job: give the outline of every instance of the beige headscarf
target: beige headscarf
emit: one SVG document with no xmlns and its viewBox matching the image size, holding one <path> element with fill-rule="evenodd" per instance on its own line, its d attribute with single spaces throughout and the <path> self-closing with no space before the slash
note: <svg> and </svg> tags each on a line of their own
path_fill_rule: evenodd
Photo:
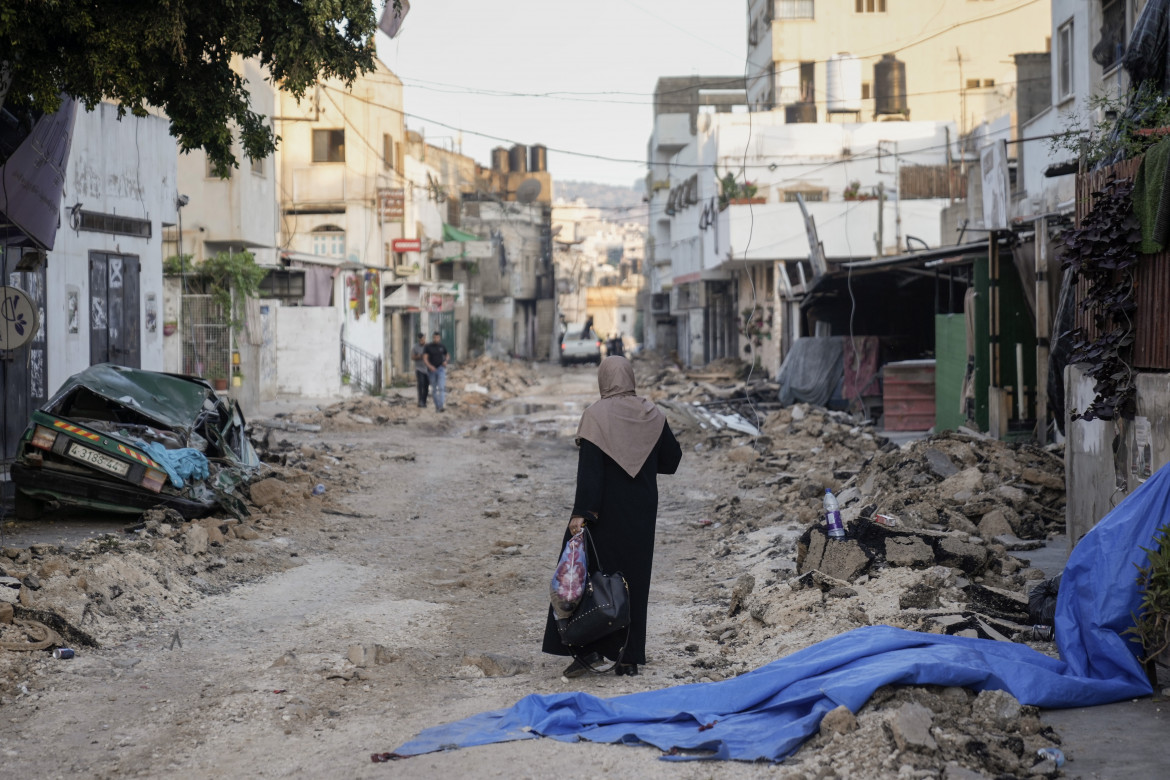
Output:
<svg viewBox="0 0 1170 780">
<path fill-rule="evenodd" d="M 637 475 L 660 438 L 666 420 L 665 416 L 652 401 L 635 395 L 635 380 L 632 366 L 624 356 L 609 356 L 602 361 L 598 370 L 598 381 L 601 399 L 587 408 L 580 421 L 576 439 L 579 447 L 581 439 L 588 440 L 597 446 L 632 477 Z"/>
</svg>

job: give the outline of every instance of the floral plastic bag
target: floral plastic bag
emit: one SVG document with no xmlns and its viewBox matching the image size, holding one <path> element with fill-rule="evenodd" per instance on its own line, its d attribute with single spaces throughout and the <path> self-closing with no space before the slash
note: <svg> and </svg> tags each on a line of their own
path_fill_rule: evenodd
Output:
<svg viewBox="0 0 1170 780">
<path fill-rule="evenodd" d="M 550 599 L 554 613 L 558 619 L 566 619 L 572 615 L 584 593 L 587 577 L 587 567 L 584 530 L 572 537 L 565 546 L 550 584 Z"/>
</svg>

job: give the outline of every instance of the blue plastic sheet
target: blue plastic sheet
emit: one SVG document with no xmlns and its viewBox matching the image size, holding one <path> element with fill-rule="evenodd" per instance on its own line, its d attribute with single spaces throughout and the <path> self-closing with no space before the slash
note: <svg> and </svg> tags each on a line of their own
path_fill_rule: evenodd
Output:
<svg viewBox="0 0 1170 780">
<path fill-rule="evenodd" d="M 168 449 L 158 442 L 144 443 L 139 440 L 138 444 L 157 462 L 161 465 L 168 475 L 170 482 L 177 488 L 183 489 L 188 479 L 201 480 L 206 479 L 209 475 L 209 462 L 204 454 L 193 448 Z"/>
<path fill-rule="evenodd" d="M 394 752 L 402 756 L 544 736 L 561 740 L 653 745 L 663 750 L 703 751 L 702 756 L 669 756 L 676 759 L 695 758 L 781 761 L 817 732 L 823 715 L 842 704 L 856 713 L 879 687 L 890 684 L 931 684 L 1008 690 L 1023 703 L 1051 708 L 1092 706 L 1152 693 L 1138 656 L 1138 646 L 1121 633 L 1131 625 L 1139 603 L 1135 564 L 1143 565 L 1158 528 L 1170 518 L 1170 470 L 1165 466 L 1101 521 L 1073 550 L 1062 581 L 1055 620 L 1060 661 L 1019 644 L 913 632 L 880 625 L 858 629 L 812 646 L 738 677 L 715 683 L 687 685 L 605 699 L 580 692 L 526 697 L 513 706 L 426 730 Z"/>
</svg>

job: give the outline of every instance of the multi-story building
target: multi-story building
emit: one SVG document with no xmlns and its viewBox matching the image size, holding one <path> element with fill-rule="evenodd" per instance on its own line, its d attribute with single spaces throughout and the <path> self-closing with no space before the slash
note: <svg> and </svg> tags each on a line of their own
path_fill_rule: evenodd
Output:
<svg viewBox="0 0 1170 780">
<path fill-rule="evenodd" d="M 833 112 L 852 113 L 856 122 L 900 113 L 910 119 L 954 122 L 962 134 L 986 117 L 1010 112 L 1018 79 L 1010 54 L 1044 50 L 1050 19 L 1046 3 L 1024 3 L 1014 0 L 748 0 L 747 103 L 756 111 L 780 110 L 793 121 L 827 121 Z M 905 96 L 904 104 L 891 105 L 890 98 L 899 91 Z"/>
<path fill-rule="evenodd" d="M 965 195 L 965 160 L 973 155 L 960 140 L 997 118 L 1011 138 L 1018 79 L 1014 53 L 1045 50 L 1049 15 L 1043 3 L 1024 4 L 1004 0 L 926 0 L 912 4 L 896 0 L 749 0 L 747 78 L 701 78 L 660 80 L 655 98 L 655 125 L 649 152 L 650 233 L 647 343 L 690 364 L 733 355 L 757 361 L 774 373 L 789 343 L 811 327 L 802 307 L 815 279 L 847 263 L 954 241 L 938 227 L 942 208 Z M 751 110 L 728 117 L 726 103 L 734 101 Z M 810 242 L 814 222 L 820 239 Z"/>
<path fill-rule="evenodd" d="M 38 322 L 30 342 L 17 349 L 6 346 L 0 357 L 3 362 L 0 413 L 0 499 L 12 497 L 8 466 L 31 413 L 69 377 L 91 365 L 105 362 L 154 370 L 163 370 L 163 230 L 177 221 L 176 151 L 165 116 L 120 116 L 117 106 L 104 102 L 87 112 L 67 99 L 58 113 L 44 117 L 14 149 L 5 148 L 0 170 L 5 189 L 0 213 L 9 224 L 0 253 L 6 273 L 2 284 L 20 289 L 37 310 Z"/>
<path fill-rule="evenodd" d="M 299 102 L 290 93 L 279 93 L 276 132 L 281 138 L 276 161 L 282 250 L 286 261 L 308 269 L 307 286 L 322 284 L 334 303 L 309 330 L 315 334 L 311 350 L 331 355 L 343 352 L 356 363 L 380 362 L 384 380 L 389 378 L 391 345 L 382 313 L 383 275 L 393 274 L 393 268 L 422 258 L 417 245 L 395 257 L 394 241 L 418 238 L 409 203 L 417 194 L 404 172 L 402 82 L 378 60 L 373 71 L 359 76 L 349 88 L 337 80 L 323 80 Z M 333 375 L 316 372 L 302 379 L 299 392 L 328 394 L 337 390 L 332 379 L 317 387 L 312 378 Z"/>
</svg>

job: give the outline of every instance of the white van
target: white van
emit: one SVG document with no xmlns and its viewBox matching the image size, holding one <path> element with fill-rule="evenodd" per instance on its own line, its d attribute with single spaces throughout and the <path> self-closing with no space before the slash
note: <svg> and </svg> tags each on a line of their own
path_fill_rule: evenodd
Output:
<svg viewBox="0 0 1170 780">
<path fill-rule="evenodd" d="M 589 323 L 572 323 L 567 325 L 560 344 L 560 365 L 566 365 L 576 363 L 590 363 L 599 364 L 602 358 L 601 347 L 601 341 Z"/>
</svg>

